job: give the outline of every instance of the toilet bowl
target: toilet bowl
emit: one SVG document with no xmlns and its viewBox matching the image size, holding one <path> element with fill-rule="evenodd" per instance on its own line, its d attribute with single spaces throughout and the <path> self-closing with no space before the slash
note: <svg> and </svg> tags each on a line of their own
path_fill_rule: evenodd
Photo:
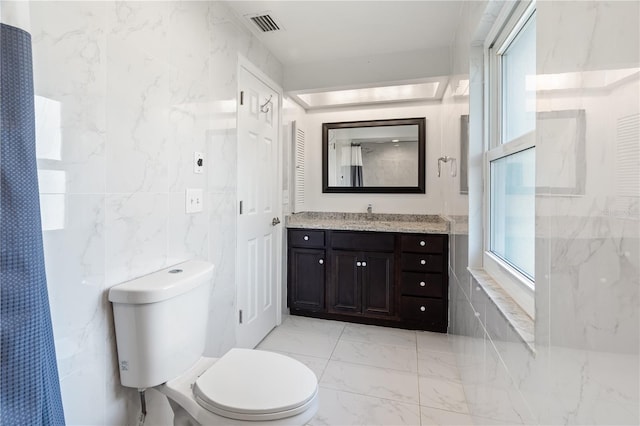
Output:
<svg viewBox="0 0 640 426">
<path fill-rule="evenodd" d="M 233 348 L 220 358 L 203 358 L 213 265 L 202 261 L 188 261 L 112 287 L 108 294 L 113 307 L 121 385 L 141 390 L 155 388 L 167 397 L 174 412 L 174 425 L 305 425 L 318 410 L 318 388 L 316 376 L 307 366 L 292 358 L 276 353 L 258 350 Z"/>
<path fill-rule="evenodd" d="M 257 350 L 233 349 L 220 358 L 202 358 L 186 373 L 155 388 L 168 398 L 174 413 L 174 426 L 206 425 L 303 425 L 309 422 L 318 410 L 318 389 L 316 375 L 302 363 L 280 354 Z"/>
</svg>

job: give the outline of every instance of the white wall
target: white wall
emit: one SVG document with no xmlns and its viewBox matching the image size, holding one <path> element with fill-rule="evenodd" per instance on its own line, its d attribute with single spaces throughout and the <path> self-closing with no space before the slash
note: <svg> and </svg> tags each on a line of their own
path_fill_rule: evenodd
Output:
<svg viewBox="0 0 640 426">
<path fill-rule="evenodd" d="M 134 392 L 120 387 L 108 289 L 115 284 L 190 258 L 208 259 L 216 265 L 206 355 L 221 355 L 235 343 L 235 268 L 237 56 L 240 52 L 274 80 L 282 83 L 282 65 L 218 2 L 92 2 L 30 2 L 35 87 L 38 103 L 36 114 L 40 128 L 37 143 L 46 267 L 63 402 L 67 425 L 132 425 L 140 405 Z M 148 424 L 172 424 L 168 404 L 150 390 Z M 205 211 L 195 215 L 184 214 L 184 190 L 196 186 L 206 190 Z M 194 150 L 205 152 L 205 175 L 192 174 L 192 159 Z"/>
<path fill-rule="evenodd" d="M 343 108 L 308 112 L 305 119 L 306 125 L 307 141 L 305 154 L 305 185 L 306 211 L 359 212 L 366 212 L 367 204 L 373 204 L 373 212 L 384 213 L 440 214 L 442 201 L 440 191 L 441 181 L 437 176 L 437 158 L 442 155 L 441 144 L 441 106 L 438 102 L 406 105 L 390 105 L 378 107 Z M 418 118 L 426 116 L 426 194 L 322 194 L 322 123 L 333 122 L 402 118 Z"/>
</svg>

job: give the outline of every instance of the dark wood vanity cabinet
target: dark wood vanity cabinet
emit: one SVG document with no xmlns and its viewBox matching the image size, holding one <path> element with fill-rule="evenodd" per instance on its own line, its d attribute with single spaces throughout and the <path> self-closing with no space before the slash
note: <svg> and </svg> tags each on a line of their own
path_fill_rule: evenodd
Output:
<svg viewBox="0 0 640 426">
<path fill-rule="evenodd" d="M 325 312 L 325 257 L 324 243 L 325 231 L 294 231 L 290 230 L 288 234 L 288 303 L 291 310 L 297 309 L 312 312 Z"/>
<path fill-rule="evenodd" d="M 329 275 L 327 279 L 327 300 L 329 313 L 341 313 L 358 316 L 385 317 L 393 316 L 395 312 L 394 299 L 394 256 L 395 238 L 393 234 L 369 232 L 331 231 L 329 246 Z"/>
<path fill-rule="evenodd" d="M 328 302 L 328 312 L 345 313 L 354 315 L 385 316 L 394 316 L 394 270 L 393 266 L 394 260 L 394 253 L 361 252 L 333 250 L 330 256 L 331 273 L 327 282 Z"/>
<path fill-rule="evenodd" d="M 448 323 L 448 276 L 447 272 L 448 252 L 448 235 L 431 235 L 405 234 L 400 237 L 400 256 L 402 260 L 402 266 L 400 280 L 401 299 L 400 308 L 403 321 L 412 328 L 416 328 L 434 331 L 446 332 Z"/>
<path fill-rule="evenodd" d="M 289 269 L 290 282 L 296 284 L 290 287 L 289 298 L 289 305 L 294 308 L 320 312 L 324 310 L 325 286 L 325 269 L 324 265 L 325 255 L 325 251 L 317 249 L 290 248 Z"/>
<path fill-rule="evenodd" d="M 288 229 L 288 300 L 291 313 L 295 314 L 397 327 L 446 332 L 448 287 L 447 268 L 448 236 L 438 234 L 406 234 L 382 232 Z"/>
</svg>

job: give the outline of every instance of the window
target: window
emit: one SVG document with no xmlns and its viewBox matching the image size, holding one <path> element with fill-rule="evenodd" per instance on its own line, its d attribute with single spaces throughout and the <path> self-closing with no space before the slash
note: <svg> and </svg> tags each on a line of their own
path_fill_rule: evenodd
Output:
<svg viewBox="0 0 640 426">
<path fill-rule="evenodd" d="M 534 251 L 535 245 L 534 236 L 535 228 L 535 148 L 529 148 L 517 153 L 499 158 L 490 163 L 490 221 L 490 251 L 525 275 L 531 281 L 534 277 Z"/>
<path fill-rule="evenodd" d="M 501 30 L 494 34 L 486 52 L 489 66 L 488 99 L 488 140 L 485 167 L 486 184 L 485 191 L 485 226 L 487 230 L 483 260 L 484 268 L 523 308 L 530 316 L 534 317 L 533 298 L 535 271 L 535 148 L 536 102 L 535 84 L 536 68 L 536 42 L 535 3 L 520 2 L 515 4 L 509 15 L 499 23 Z"/>
</svg>

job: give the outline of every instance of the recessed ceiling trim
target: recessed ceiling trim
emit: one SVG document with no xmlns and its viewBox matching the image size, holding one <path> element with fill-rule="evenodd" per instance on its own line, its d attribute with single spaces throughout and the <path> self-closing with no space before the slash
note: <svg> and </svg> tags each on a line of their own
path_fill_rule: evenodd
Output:
<svg viewBox="0 0 640 426">
<path fill-rule="evenodd" d="M 370 86 L 354 88 L 340 88 L 290 92 L 286 94 L 291 97 L 306 110 L 322 109 L 339 107 L 378 104 L 426 101 L 441 101 L 448 81 L 448 77 L 426 79 L 418 82 L 414 81 L 401 83 L 389 83 L 376 86 Z"/>
</svg>

